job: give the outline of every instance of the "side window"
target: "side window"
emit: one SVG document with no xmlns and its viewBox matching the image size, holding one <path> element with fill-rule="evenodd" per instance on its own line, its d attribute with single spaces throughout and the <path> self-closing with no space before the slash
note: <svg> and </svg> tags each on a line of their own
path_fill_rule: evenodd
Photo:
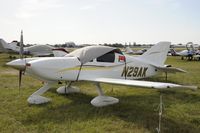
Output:
<svg viewBox="0 0 200 133">
<path fill-rule="evenodd" d="M 97 58 L 97 62 L 108 62 L 113 63 L 115 60 L 115 54 L 112 50 L 112 52 L 107 53 Z"/>
</svg>

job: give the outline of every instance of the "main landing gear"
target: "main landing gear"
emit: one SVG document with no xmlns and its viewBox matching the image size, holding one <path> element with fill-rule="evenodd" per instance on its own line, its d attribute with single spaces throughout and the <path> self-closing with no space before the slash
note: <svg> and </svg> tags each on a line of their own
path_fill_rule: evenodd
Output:
<svg viewBox="0 0 200 133">
<path fill-rule="evenodd" d="M 95 83 L 97 91 L 98 91 L 99 96 L 96 97 L 91 100 L 91 104 L 96 107 L 101 107 L 115 104 L 119 102 L 119 99 L 113 97 L 107 96 L 105 96 L 103 92 L 99 83 Z M 50 102 L 51 100 L 52 99 L 41 96 L 43 94 L 51 88 L 53 84 L 53 82 L 45 82 L 44 86 L 42 87 L 31 95 L 27 100 L 29 104 L 42 104 Z M 60 94 L 66 94 L 77 93 L 79 92 L 79 88 L 72 86 L 71 87 L 72 82 L 69 82 L 69 84 L 67 84 L 58 88 L 57 91 Z"/>
<path fill-rule="evenodd" d="M 107 96 L 105 96 L 103 92 L 99 83 L 95 83 L 97 91 L 98 91 L 99 96 L 98 96 L 93 99 L 92 98 L 91 104 L 96 107 L 101 107 L 115 104 L 119 102 L 119 99 L 113 97 Z"/>
<path fill-rule="evenodd" d="M 67 94 L 76 93 L 80 92 L 80 89 L 78 87 L 72 86 L 71 87 L 72 82 L 69 82 L 69 84 L 67 84 L 64 86 L 62 86 L 57 89 L 57 93 L 62 94 Z"/>
</svg>

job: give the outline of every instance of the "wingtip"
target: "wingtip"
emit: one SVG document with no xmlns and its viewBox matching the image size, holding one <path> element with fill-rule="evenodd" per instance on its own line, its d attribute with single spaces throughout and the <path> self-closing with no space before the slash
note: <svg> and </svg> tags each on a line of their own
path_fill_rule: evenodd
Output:
<svg viewBox="0 0 200 133">
<path fill-rule="evenodd" d="M 182 86 L 185 88 L 192 89 L 190 90 L 196 91 L 198 88 L 198 86 Z"/>
<path fill-rule="evenodd" d="M 187 73 L 187 71 L 180 68 L 176 68 L 179 72 L 186 73 Z"/>
</svg>

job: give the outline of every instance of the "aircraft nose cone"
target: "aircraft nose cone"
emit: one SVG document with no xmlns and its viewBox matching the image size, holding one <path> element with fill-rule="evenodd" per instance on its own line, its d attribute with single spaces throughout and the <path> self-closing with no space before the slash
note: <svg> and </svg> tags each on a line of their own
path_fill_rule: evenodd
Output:
<svg viewBox="0 0 200 133">
<path fill-rule="evenodd" d="M 21 70 L 25 70 L 26 63 L 25 59 L 16 59 L 18 60 L 14 60 L 10 62 L 6 63 L 6 65 L 7 65 L 14 68 L 15 69 Z"/>
</svg>

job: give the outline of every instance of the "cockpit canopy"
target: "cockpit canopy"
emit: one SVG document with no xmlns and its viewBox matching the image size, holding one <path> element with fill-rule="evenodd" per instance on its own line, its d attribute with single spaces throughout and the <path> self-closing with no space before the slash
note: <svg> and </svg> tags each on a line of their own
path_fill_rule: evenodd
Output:
<svg viewBox="0 0 200 133">
<path fill-rule="evenodd" d="M 86 47 L 75 50 L 72 52 L 66 55 L 66 57 L 77 57 L 80 61 L 83 64 L 88 62 L 96 58 L 97 58 L 97 61 L 101 61 L 105 60 L 106 61 L 107 59 L 107 62 L 115 62 L 111 60 L 114 60 L 113 55 L 114 57 L 116 52 L 117 53 L 122 54 L 122 53 L 119 49 L 111 47 L 105 46 L 88 46 Z"/>
</svg>

